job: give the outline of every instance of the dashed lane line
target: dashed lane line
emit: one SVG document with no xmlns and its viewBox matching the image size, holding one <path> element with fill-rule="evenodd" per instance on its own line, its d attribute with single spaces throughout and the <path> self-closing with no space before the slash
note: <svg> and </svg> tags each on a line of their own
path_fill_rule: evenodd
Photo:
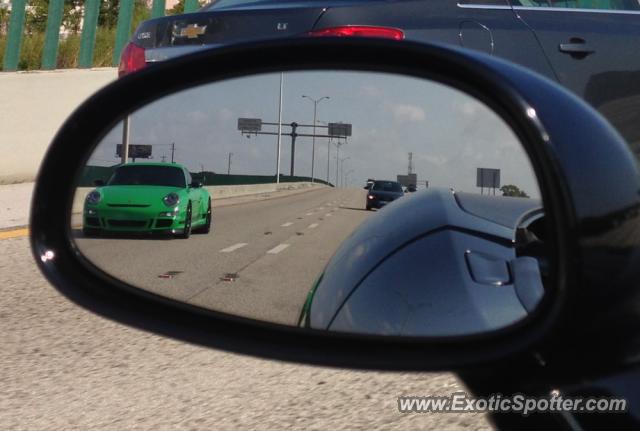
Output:
<svg viewBox="0 0 640 431">
<path fill-rule="evenodd" d="M 267 250 L 267 254 L 277 254 L 281 252 L 290 246 L 290 244 L 279 244 L 279 245 L 275 247 L 268 251 Z"/>
<path fill-rule="evenodd" d="M 247 243 L 239 243 L 226 248 L 225 248 L 219 251 L 225 253 L 229 253 L 239 249 L 247 245 Z"/>
</svg>

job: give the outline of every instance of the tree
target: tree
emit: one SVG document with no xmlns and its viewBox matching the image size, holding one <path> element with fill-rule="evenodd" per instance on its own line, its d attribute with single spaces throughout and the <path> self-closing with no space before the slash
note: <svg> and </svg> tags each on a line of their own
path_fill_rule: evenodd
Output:
<svg viewBox="0 0 640 431">
<path fill-rule="evenodd" d="M 168 15 L 175 15 L 184 13 L 185 0 L 180 0 L 175 4 L 173 8 L 166 11 L 167 16 Z M 198 0 L 198 3 L 200 7 L 202 7 L 211 2 L 210 0 Z"/>
<path fill-rule="evenodd" d="M 27 34 L 40 33 L 45 33 L 48 15 L 49 0 L 28 0 L 25 16 L 25 30 Z M 81 7 L 83 6 L 83 0 L 64 0 L 62 23 L 66 28 L 75 33 L 79 32 L 82 15 Z"/>
<path fill-rule="evenodd" d="M 529 197 L 524 191 L 519 189 L 520 188 L 514 185 L 509 184 L 501 187 L 500 190 L 503 194 L 503 196 L 520 197 L 528 198 Z"/>
<path fill-rule="evenodd" d="M 29 0 L 27 3 L 27 7 L 25 13 L 25 30 L 27 34 L 40 33 L 44 33 L 48 15 L 48 0 Z"/>
<path fill-rule="evenodd" d="M 5 6 L 7 5 L 0 5 L 0 35 L 6 35 L 6 34 L 8 30 L 8 25 L 10 13 L 8 7 Z"/>
<path fill-rule="evenodd" d="M 81 0 L 65 0 L 64 5 L 62 24 L 65 28 L 72 33 L 76 34 L 80 32 L 83 12 L 83 8 L 84 2 Z"/>
<path fill-rule="evenodd" d="M 100 12 L 98 20 L 98 25 L 101 27 L 112 28 L 116 28 L 117 24 L 120 4 L 120 0 L 103 0 L 100 5 Z M 134 9 L 132 21 L 132 32 L 140 22 L 150 18 L 150 9 L 146 0 L 134 0 Z"/>
</svg>

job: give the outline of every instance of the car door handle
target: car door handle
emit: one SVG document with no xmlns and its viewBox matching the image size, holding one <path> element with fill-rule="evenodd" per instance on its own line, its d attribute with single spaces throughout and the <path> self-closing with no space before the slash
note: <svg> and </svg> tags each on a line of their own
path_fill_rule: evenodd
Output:
<svg viewBox="0 0 640 431">
<path fill-rule="evenodd" d="M 564 53 L 567 53 L 574 57 L 579 58 L 583 58 L 595 52 L 593 48 L 583 40 L 578 38 L 572 38 L 569 43 L 561 43 L 559 46 L 559 50 Z"/>
</svg>

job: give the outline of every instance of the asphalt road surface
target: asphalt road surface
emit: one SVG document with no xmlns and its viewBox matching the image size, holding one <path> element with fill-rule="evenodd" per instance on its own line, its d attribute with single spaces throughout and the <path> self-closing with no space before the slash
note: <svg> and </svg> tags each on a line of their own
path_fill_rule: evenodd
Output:
<svg viewBox="0 0 640 431">
<path fill-rule="evenodd" d="M 301 430 L 350 429 L 358 430 L 489 429 L 485 416 L 476 414 L 400 414 L 397 409 L 397 397 L 403 395 L 447 395 L 464 389 L 453 375 L 445 373 L 386 373 L 330 369 L 269 361 L 198 347 L 126 327 L 94 315 L 67 301 L 40 275 L 29 252 L 27 237 L 0 240 L 0 325 L 2 336 L 0 355 L 0 430 L 180 430 L 297 429 Z"/>
<path fill-rule="evenodd" d="M 286 196 L 219 207 L 214 200 L 213 229 L 209 234 L 194 234 L 188 239 L 120 236 L 114 237 L 84 238 L 79 229 L 75 230 L 77 245 L 85 256 L 104 271 L 135 286 L 166 296 L 214 310 L 266 321 L 295 325 L 311 287 L 333 254 L 345 238 L 368 217 L 376 214 L 365 209 L 366 192 L 360 188 L 324 188 Z"/>
</svg>

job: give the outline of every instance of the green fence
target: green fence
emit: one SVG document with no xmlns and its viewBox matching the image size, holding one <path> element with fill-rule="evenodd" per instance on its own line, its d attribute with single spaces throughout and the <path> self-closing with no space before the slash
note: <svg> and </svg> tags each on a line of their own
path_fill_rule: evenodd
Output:
<svg viewBox="0 0 640 431">
<path fill-rule="evenodd" d="M 0 6 L 0 53 L 3 71 L 13 71 L 27 69 L 50 69 L 74 67 L 87 68 L 98 66 L 117 66 L 123 48 L 138 24 L 145 19 L 160 17 L 169 14 L 196 11 L 206 0 L 181 0 L 172 10 L 166 10 L 166 0 L 155 0 L 150 4 L 144 0 L 11 0 L 11 9 Z M 62 39 L 61 26 L 65 27 L 67 31 Z M 79 22 L 83 22 L 81 31 Z"/>
<path fill-rule="evenodd" d="M 199 181 L 208 186 L 246 185 L 275 183 L 275 175 L 232 175 L 220 174 L 204 171 L 206 172 L 190 172 L 194 181 Z M 79 182 L 79 187 L 89 187 L 93 186 L 95 180 L 101 180 L 105 181 L 110 177 L 117 165 L 109 167 L 95 166 L 86 166 Z M 280 182 L 286 183 L 293 182 L 307 182 L 311 181 L 311 177 L 299 176 L 288 176 L 280 174 Z M 326 185 L 333 186 L 332 184 L 316 178 L 314 181 Z"/>
</svg>

